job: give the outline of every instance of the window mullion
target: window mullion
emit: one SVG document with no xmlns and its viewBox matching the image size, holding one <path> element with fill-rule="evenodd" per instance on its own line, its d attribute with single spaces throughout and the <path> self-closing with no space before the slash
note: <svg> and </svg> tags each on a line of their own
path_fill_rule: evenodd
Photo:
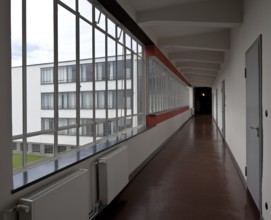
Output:
<svg viewBox="0 0 271 220">
<path fill-rule="evenodd" d="M 57 0 L 54 0 L 54 75 L 53 79 L 54 85 L 54 156 L 58 155 L 57 154 L 58 138 L 58 125 L 59 117 L 58 110 L 59 112 L 58 101 L 58 93 L 59 95 L 58 86 L 58 5 Z"/>
<path fill-rule="evenodd" d="M 108 30 L 108 23 L 107 25 L 108 20 L 106 16 L 105 18 L 105 28 L 106 32 L 105 39 L 105 81 L 106 79 L 105 86 L 105 102 L 106 116 L 106 120 L 104 130 L 105 128 L 105 135 L 108 136 L 108 77 L 109 79 L 108 74 L 108 35 L 107 37 Z"/>
<path fill-rule="evenodd" d="M 79 8 L 78 4 L 78 0 L 76 0 L 76 40 L 76 145 L 79 149 L 80 143 L 79 131 L 80 127 L 80 25 Z"/>
<path fill-rule="evenodd" d="M 120 131 L 119 130 L 119 116 L 118 118 L 119 114 L 119 106 L 118 108 L 119 104 L 118 91 L 118 68 L 119 70 L 118 61 L 119 59 L 118 58 L 119 54 L 118 56 L 118 43 L 116 39 L 115 44 L 115 62 L 116 64 L 114 68 L 115 68 L 116 88 L 116 93 L 115 91 L 116 97 L 116 132 Z M 115 27 L 115 32 L 116 38 L 117 40 L 117 24 Z"/>
<path fill-rule="evenodd" d="M 131 98 L 130 104 L 131 112 L 132 128 L 133 127 L 134 111 L 134 53 L 135 52 L 131 51 L 131 65 L 130 69 L 131 75 L 130 73 L 131 88 L 130 92 Z"/>
<path fill-rule="evenodd" d="M 95 25 L 92 25 L 92 56 L 93 54 L 92 60 L 93 66 L 92 64 L 93 72 L 93 81 L 92 85 L 93 95 L 93 142 L 96 143 L 96 79 L 95 75 L 96 67 L 95 62 L 96 64 L 95 49 Z M 93 4 L 92 11 L 92 20 L 95 21 L 95 8 Z"/>
<path fill-rule="evenodd" d="M 26 139 L 27 131 L 27 35 L 26 30 L 27 26 L 26 21 L 26 0 L 22 0 L 22 68 L 23 66 L 22 71 L 22 86 L 23 90 L 22 93 L 23 99 L 22 97 L 23 103 L 23 116 L 22 114 L 23 120 L 23 145 L 22 160 L 22 164 L 23 168 L 25 168 L 27 164 L 27 137 Z"/>
<path fill-rule="evenodd" d="M 126 75 L 127 76 L 126 72 L 127 62 L 127 58 L 126 41 L 126 36 L 125 38 L 126 34 L 124 32 L 123 34 L 123 41 L 125 46 L 124 47 L 124 57 L 123 66 L 124 88 L 124 95 L 123 93 L 124 99 L 124 128 L 126 128 L 127 120 L 127 79 Z"/>
</svg>

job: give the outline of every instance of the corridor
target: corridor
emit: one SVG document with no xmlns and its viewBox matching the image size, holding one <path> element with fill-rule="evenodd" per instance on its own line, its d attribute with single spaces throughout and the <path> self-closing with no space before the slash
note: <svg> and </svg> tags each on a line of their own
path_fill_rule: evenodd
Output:
<svg viewBox="0 0 271 220">
<path fill-rule="evenodd" d="M 125 189 L 95 220 L 254 220 L 259 219 L 258 214 L 249 197 L 238 174 L 230 155 L 224 144 L 222 137 L 210 115 L 200 115 L 192 118 L 188 121 L 166 145 L 131 182 Z"/>
</svg>

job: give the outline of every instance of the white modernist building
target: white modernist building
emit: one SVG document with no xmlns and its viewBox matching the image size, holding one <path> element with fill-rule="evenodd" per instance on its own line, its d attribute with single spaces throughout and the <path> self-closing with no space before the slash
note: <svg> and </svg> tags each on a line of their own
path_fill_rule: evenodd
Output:
<svg viewBox="0 0 271 220">
<path fill-rule="evenodd" d="M 54 119 L 56 110 L 58 114 L 58 132 L 57 139 L 58 153 L 68 151 L 78 146 L 78 142 L 77 135 L 79 138 L 79 145 L 83 146 L 103 138 L 114 134 L 120 131 L 134 127 L 137 127 L 139 118 L 138 111 L 137 97 L 138 75 L 133 73 L 137 65 L 130 59 L 122 60 L 108 57 L 108 59 L 100 58 L 95 60 L 95 69 L 91 59 L 81 60 L 79 66 L 73 61 L 61 62 L 58 66 L 58 79 L 54 79 L 54 68 L 52 63 L 33 65 L 27 66 L 26 87 L 26 99 L 27 106 L 23 106 L 24 101 L 22 100 L 23 86 L 22 79 L 23 71 L 22 67 L 12 67 L 12 94 L 13 140 L 13 151 L 22 151 L 23 147 L 22 139 L 23 129 L 27 130 L 28 135 L 27 140 L 27 152 L 52 155 L 54 152 L 54 147 L 55 140 L 53 130 L 56 125 Z M 80 68 L 80 92 L 76 92 L 76 69 Z M 54 80 L 58 80 L 58 84 L 57 109 L 54 105 L 55 93 Z M 22 108 L 26 108 L 27 115 L 22 114 Z M 23 128 L 23 120 L 27 121 L 27 127 Z M 77 98 L 79 102 L 77 107 Z M 92 82 L 94 77 L 95 83 Z"/>
</svg>

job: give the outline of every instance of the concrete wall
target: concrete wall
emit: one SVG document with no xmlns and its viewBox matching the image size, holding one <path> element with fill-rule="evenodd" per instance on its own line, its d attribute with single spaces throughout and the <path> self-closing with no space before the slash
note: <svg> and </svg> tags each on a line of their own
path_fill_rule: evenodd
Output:
<svg viewBox="0 0 271 220">
<path fill-rule="evenodd" d="M 265 110 L 271 111 L 271 98 L 270 100 L 271 89 L 270 85 L 271 79 L 270 71 L 271 67 L 270 56 L 271 58 L 271 31 L 270 24 L 271 16 L 270 12 L 271 6 L 271 2 L 266 0 L 246 0 L 244 3 L 244 23 L 239 27 L 234 28 L 231 32 L 231 50 L 226 55 L 226 61 L 213 87 L 213 92 L 217 87 L 218 91 L 218 126 L 222 129 L 221 88 L 221 84 L 223 80 L 225 80 L 226 92 L 226 140 L 244 176 L 246 163 L 246 82 L 244 77 L 245 59 L 245 52 L 257 38 L 261 33 L 263 37 L 263 114 Z M 271 201 L 271 192 L 270 188 L 271 184 L 271 176 L 270 172 L 271 162 L 270 158 L 271 152 L 270 146 L 271 142 L 270 130 L 271 130 L 270 116 L 266 118 L 264 115 L 263 120 L 263 181 L 262 190 L 263 216 L 266 220 L 271 219 L 271 215 L 270 211 L 265 209 L 264 205 L 267 201 L 270 207 Z M 216 111 L 213 111 L 213 117 L 215 118 Z"/>
</svg>

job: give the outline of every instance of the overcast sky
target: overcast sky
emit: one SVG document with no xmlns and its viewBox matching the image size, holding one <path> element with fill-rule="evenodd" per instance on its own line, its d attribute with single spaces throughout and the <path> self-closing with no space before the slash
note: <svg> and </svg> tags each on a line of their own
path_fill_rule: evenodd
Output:
<svg viewBox="0 0 271 220">
<path fill-rule="evenodd" d="M 27 0 L 27 65 L 34 64 L 53 62 L 53 0 Z M 59 61 L 71 60 L 75 60 L 75 16 L 59 5 L 58 16 L 58 37 Z M 22 25 L 21 1 L 13 0 L 11 2 L 12 12 L 12 66 L 22 66 L 22 32 L 21 23 Z M 87 23 L 81 20 L 80 25 L 80 53 L 81 59 L 92 58 L 92 27 Z M 101 57 L 105 56 L 105 35 L 97 30 L 95 38 L 95 57 Z M 91 7 L 87 0 L 79 0 L 80 6 L 79 4 L 80 13 L 90 19 L 91 19 Z M 115 48 L 113 41 L 109 41 L 109 55 L 113 55 Z M 68 5 L 74 9 L 74 0 L 62 0 Z M 104 16 L 101 16 L 99 25 L 104 26 Z M 97 21 L 99 14 L 97 14 Z"/>
</svg>

